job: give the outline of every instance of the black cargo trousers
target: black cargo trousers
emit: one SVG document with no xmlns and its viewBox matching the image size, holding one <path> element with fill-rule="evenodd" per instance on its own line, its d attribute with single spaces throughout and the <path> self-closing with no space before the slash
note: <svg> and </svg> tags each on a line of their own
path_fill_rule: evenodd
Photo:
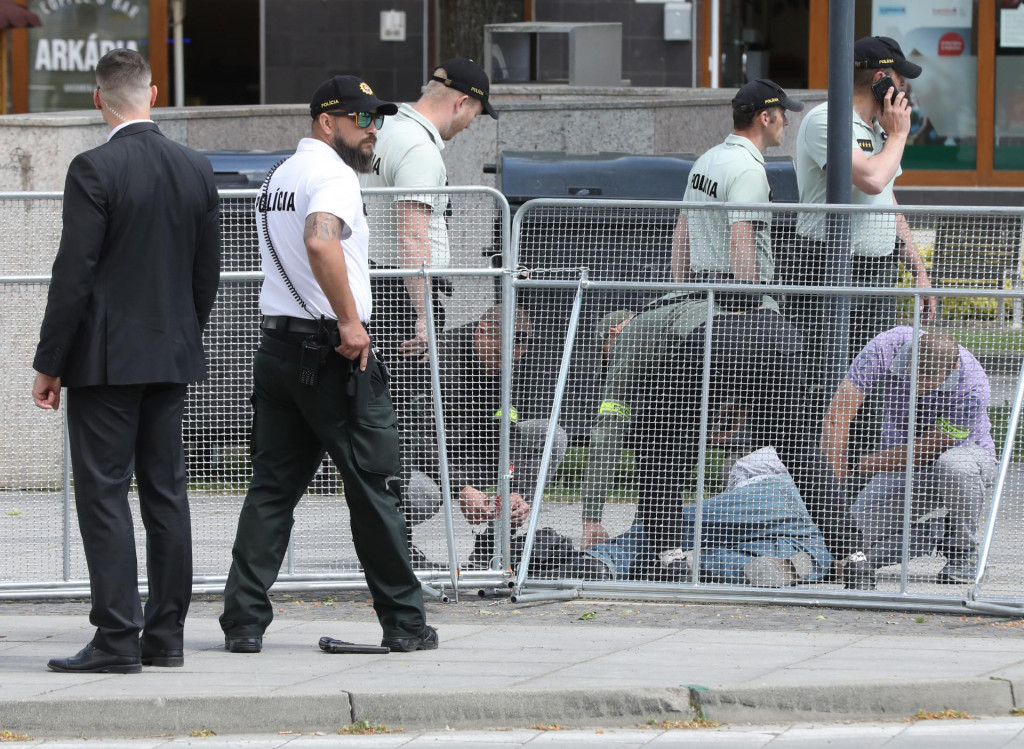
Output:
<svg viewBox="0 0 1024 749">
<path fill-rule="evenodd" d="M 225 608 L 219 622 L 228 637 L 261 637 L 274 616 L 267 590 L 275 581 L 285 555 L 294 519 L 294 510 L 327 452 L 341 475 L 354 544 L 385 637 L 404 637 L 420 632 L 426 623 L 421 587 L 410 565 L 405 536 L 405 522 L 400 510 L 400 460 L 396 416 L 381 368 L 371 355 L 363 375 L 354 374 L 355 364 L 331 350 L 322 366 L 317 385 L 300 384 L 298 361 L 271 354 L 261 347 L 254 357 L 252 479 L 240 514 L 225 591 Z M 352 392 L 358 378 L 365 389 L 361 404 Z M 294 345 L 299 346 L 304 336 L 295 336 Z"/>
</svg>

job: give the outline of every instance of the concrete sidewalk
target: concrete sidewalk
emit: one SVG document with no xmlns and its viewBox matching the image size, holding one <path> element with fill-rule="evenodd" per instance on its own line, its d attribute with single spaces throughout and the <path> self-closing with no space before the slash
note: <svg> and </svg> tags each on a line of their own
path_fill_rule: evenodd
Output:
<svg viewBox="0 0 1024 749">
<path fill-rule="evenodd" d="M 139 736 L 209 729 L 219 734 L 291 731 L 331 731 L 362 720 L 403 728 L 569 726 L 625 726 L 701 717 L 729 724 L 903 718 L 919 712 L 955 709 L 974 715 L 1003 715 L 1023 703 L 1024 686 L 1024 638 L 788 632 L 777 629 L 734 631 L 695 628 L 538 626 L 493 621 L 439 626 L 441 647 L 438 651 L 383 655 L 331 655 L 320 652 L 316 643 L 323 634 L 354 642 L 377 643 L 381 634 L 375 623 L 276 620 L 260 655 L 227 654 L 215 617 L 189 616 L 184 669 L 145 668 L 141 675 L 72 675 L 46 671 L 49 657 L 71 655 L 89 640 L 93 632 L 83 615 L 0 615 L 0 729 L 40 736 Z"/>
</svg>

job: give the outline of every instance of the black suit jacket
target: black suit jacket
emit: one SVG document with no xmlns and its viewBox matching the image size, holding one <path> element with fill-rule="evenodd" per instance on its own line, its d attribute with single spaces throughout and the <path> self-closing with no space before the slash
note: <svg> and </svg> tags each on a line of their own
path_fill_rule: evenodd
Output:
<svg viewBox="0 0 1024 749">
<path fill-rule="evenodd" d="M 142 122 L 124 127 L 105 144 L 77 156 L 70 165 L 64 190 L 62 239 L 53 266 L 47 304 L 33 366 L 40 373 L 61 377 L 63 386 L 122 385 L 161 382 L 184 383 L 205 379 L 206 367 L 201 338 L 218 290 L 220 258 L 219 201 L 211 166 L 204 157 L 165 138 L 154 123 Z"/>
</svg>

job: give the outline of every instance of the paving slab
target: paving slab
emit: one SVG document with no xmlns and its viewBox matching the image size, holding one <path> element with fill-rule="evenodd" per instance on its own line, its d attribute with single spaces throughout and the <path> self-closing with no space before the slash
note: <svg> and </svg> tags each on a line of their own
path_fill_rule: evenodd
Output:
<svg viewBox="0 0 1024 749">
<path fill-rule="evenodd" d="M 440 650 L 382 655 L 328 655 L 318 650 L 317 639 L 324 634 L 356 642 L 376 642 L 380 633 L 373 620 L 288 616 L 274 622 L 260 655 L 227 654 L 214 611 L 201 608 L 188 619 L 185 667 L 178 669 L 146 668 L 139 675 L 63 674 L 46 671 L 47 658 L 71 654 L 89 639 L 92 629 L 73 605 L 66 614 L 0 613 L 0 728 L 34 735 L 111 737 L 185 733 L 203 728 L 223 734 L 329 731 L 363 720 L 405 729 L 498 728 L 520 729 L 540 724 L 635 727 L 651 720 L 689 720 L 699 716 L 729 724 L 909 717 L 918 711 L 961 710 L 973 715 L 1007 715 L 1016 706 L 1014 685 L 1024 697 L 1024 639 L 1021 632 L 975 627 L 969 632 L 906 629 L 897 634 L 856 626 L 804 632 L 746 622 L 740 630 L 663 618 L 654 626 L 638 626 L 630 616 L 618 625 L 585 626 L 556 617 L 549 624 L 538 616 L 439 622 Z"/>
</svg>

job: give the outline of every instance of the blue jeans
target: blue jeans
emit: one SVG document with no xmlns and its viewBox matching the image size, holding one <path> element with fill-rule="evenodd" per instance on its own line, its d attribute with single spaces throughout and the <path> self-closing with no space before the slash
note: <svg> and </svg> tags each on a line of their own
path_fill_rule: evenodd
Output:
<svg viewBox="0 0 1024 749">
<path fill-rule="evenodd" d="M 701 560 L 700 578 L 702 582 L 745 584 L 744 566 L 755 558 L 764 556 L 785 559 L 804 553 L 810 555 L 814 568 L 802 581 L 815 582 L 821 579 L 829 569 L 832 559 L 820 531 L 810 518 L 792 479 L 788 475 L 768 477 L 728 490 L 705 501 L 702 515 Z M 585 552 L 605 563 L 614 579 L 629 579 L 631 568 L 646 566 L 655 555 L 642 524 L 634 524 L 631 528 L 611 540 L 592 547 Z M 680 548 L 694 549 L 696 505 L 683 507 Z"/>
</svg>

